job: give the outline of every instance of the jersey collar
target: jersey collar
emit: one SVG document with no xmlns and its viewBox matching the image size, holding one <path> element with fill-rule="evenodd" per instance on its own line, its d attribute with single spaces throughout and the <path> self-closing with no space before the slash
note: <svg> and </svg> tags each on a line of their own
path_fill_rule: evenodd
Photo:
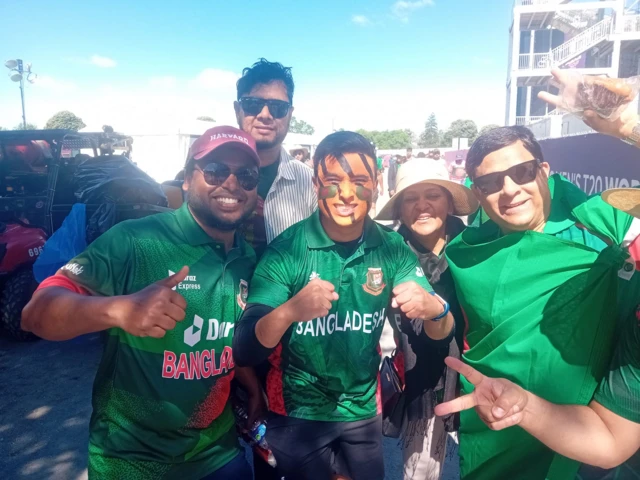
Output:
<svg viewBox="0 0 640 480">
<path fill-rule="evenodd" d="M 327 235 L 320 221 L 320 212 L 318 208 L 308 219 L 305 226 L 305 232 L 308 246 L 313 249 L 325 248 L 334 246 L 335 242 Z M 363 245 L 365 249 L 373 248 L 379 246 L 382 242 L 382 238 L 379 229 L 380 228 L 368 215 L 365 220 Z"/>
</svg>

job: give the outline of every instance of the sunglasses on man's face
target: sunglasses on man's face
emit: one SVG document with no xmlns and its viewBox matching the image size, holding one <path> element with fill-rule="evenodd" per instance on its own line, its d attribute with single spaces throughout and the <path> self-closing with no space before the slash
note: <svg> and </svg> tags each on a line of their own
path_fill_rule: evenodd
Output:
<svg viewBox="0 0 640 480">
<path fill-rule="evenodd" d="M 495 194 L 503 189 L 505 176 L 509 176 L 517 185 L 523 185 L 534 181 L 537 175 L 540 165 L 539 160 L 535 159 L 514 166 L 506 170 L 492 173 L 481 176 L 474 179 L 473 184 L 485 195 Z"/>
<path fill-rule="evenodd" d="M 291 107 L 290 103 L 280 100 L 275 100 L 252 97 L 242 97 L 239 101 L 245 114 L 252 116 L 257 116 L 263 109 L 266 104 L 270 113 L 273 118 L 278 119 L 284 118 L 288 113 Z"/>
<path fill-rule="evenodd" d="M 239 184 L 244 190 L 249 191 L 253 190 L 257 187 L 259 179 L 259 170 L 255 168 L 242 167 L 237 169 L 231 169 L 228 165 L 219 163 L 210 163 L 202 167 L 196 164 L 196 169 L 202 173 L 205 181 L 208 185 L 218 187 L 225 183 L 231 174 L 234 174 Z"/>
</svg>

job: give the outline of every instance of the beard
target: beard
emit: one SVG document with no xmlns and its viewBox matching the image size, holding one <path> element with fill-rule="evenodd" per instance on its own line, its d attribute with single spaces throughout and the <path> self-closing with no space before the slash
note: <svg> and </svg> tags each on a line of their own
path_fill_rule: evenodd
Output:
<svg viewBox="0 0 640 480">
<path fill-rule="evenodd" d="M 255 208 L 257 201 L 250 203 L 246 203 L 246 208 L 242 215 L 237 220 L 229 220 L 222 218 L 215 213 L 211 208 L 208 201 L 204 201 L 197 195 L 195 195 L 190 192 L 188 196 L 188 205 L 193 215 L 203 224 L 211 228 L 222 231 L 231 231 L 235 230 L 243 224 L 251 215 Z"/>
</svg>

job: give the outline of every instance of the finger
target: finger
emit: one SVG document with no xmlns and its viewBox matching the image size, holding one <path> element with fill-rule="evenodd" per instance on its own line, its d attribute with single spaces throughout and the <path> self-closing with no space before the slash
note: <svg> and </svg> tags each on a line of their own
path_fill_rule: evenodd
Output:
<svg viewBox="0 0 640 480">
<path fill-rule="evenodd" d="M 517 386 L 513 384 L 509 385 L 506 385 L 504 389 L 494 403 L 492 410 L 492 415 L 498 420 L 507 416 L 511 413 L 517 413 L 524 410 L 527 401 L 526 394 Z"/>
<path fill-rule="evenodd" d="M 174 321 L 178 322 L 184 320 L 186 313 L 184 309 L 177 306 L 169 302 L 166 307 L 165 315 L 170 318 Z"/>
<path fill-rule="evenodd" d="M 414 294 L 413 290 L 405 290 L 399 294 L 395 295 L 395 297 L 397 304 L 401 306 L 402 305 L 408 303 L 414 298 Z"/>
<path fill-rule="evenodd" d="M 171 318 L 171 317 L 165 315 L 155 319 L 155 326 L 160 328 L 164 331 L 168 331 L 174 329 L 176 325 L 176 321 Z"/>
<path fill-rule="evenodd" d="M 330 282 L 323 280 L 319 280 L 320 285 L 324 288 L 331 292 L 335 291 L 335 289 L 334 285 Z"/>
<path fill-rule="evenodd" d="M 396 286 L 393 290 L 393 294 L 397 296 L 404 292 L 413 287 L 412 282 L 406 282 Z"/>
<path fill-rule="evenodd" d="M 462 375 L 472 384 L 475 386 L 479 385 L 484 379 L 486 377 L 472 367 L 464 363 L 460 360 L 453 357 L 447 357 L 445 360 L 446 365 Z"/>
<path fill-rule="evenodd" d="M 436 415 L 441 416 L 445 416 L 454 413 L 473 408 L 478 405 L 473 394 L 468 394 L 450 401 L 440 404 L 435 407 L 435 411 Z"/>
<path fill-rule="evenodd" d="M 523 412 L 519 412 L 512 415 L 495 422 L 489 423 L 488 425 L 491 429 L 496 431 L 508 428 L 517 425 L 521 423 L 523 418 Z"/>
<path fill-rule="evenodd" d="M 332 301 L 336 301 L 339 300 L 339 296 L 338 293 L 334 292 L 333 291 L 332 297 Z"/>
<path fill-rule="evenodd" d="M 394 296 L 391 303 L 391 307 L 395 309 L 399 308 L 398 307 L 398 302 L 397 302 L 395 297 Z"/>
<path fill-rule="evenodd" d="M 561 97 L 552 94 L 548 92 L 538 92 L 538 98 L 552 105 L 557 107 L 561 107 L 562 103 L 563 103 Z"/>
<path fill-rule="evenodd" d="M 184 266 L 176 273 L 155 283 L 166 287 L 172 289 L 182 282 L 188 276 L 189 270 L 189 266 Z"/>
<path fill-rule="evenodd" d="M 185 311 L 187 307 L 187 303 L 185 298 L 181 295 L 176 292 L 171 291 L 171 295 L 169 296 L 169 300 L 171 304 L 175 305 Z"/>
<path fill-rule="evenodd" d="M 162 328 L 157 326 L 152 328 L 151 328 L 147 336 L 154 338 L 162 338 L 165 336 L 166 332 L 167 331 Z"/>
</svg>

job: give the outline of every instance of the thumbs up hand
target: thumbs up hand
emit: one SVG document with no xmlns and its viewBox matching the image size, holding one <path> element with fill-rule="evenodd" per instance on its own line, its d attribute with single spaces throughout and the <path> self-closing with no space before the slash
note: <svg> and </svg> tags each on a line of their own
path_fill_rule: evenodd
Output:
<svg viewBox="0 0 640 480">
<path fill-rule="evenodd" d="M 173 289 L 186 278 L 190 270 L 186 265 L 178 272 L 149 286 L 134 294 L 114 298 L 115 302 L 113 313 L 116 319 L 116 325 L 132 335 L 142 337 L 163 338 L 167 331 L 174 329 L 177 323 L 185 318 L 186 300 Z"/>
</svg>

